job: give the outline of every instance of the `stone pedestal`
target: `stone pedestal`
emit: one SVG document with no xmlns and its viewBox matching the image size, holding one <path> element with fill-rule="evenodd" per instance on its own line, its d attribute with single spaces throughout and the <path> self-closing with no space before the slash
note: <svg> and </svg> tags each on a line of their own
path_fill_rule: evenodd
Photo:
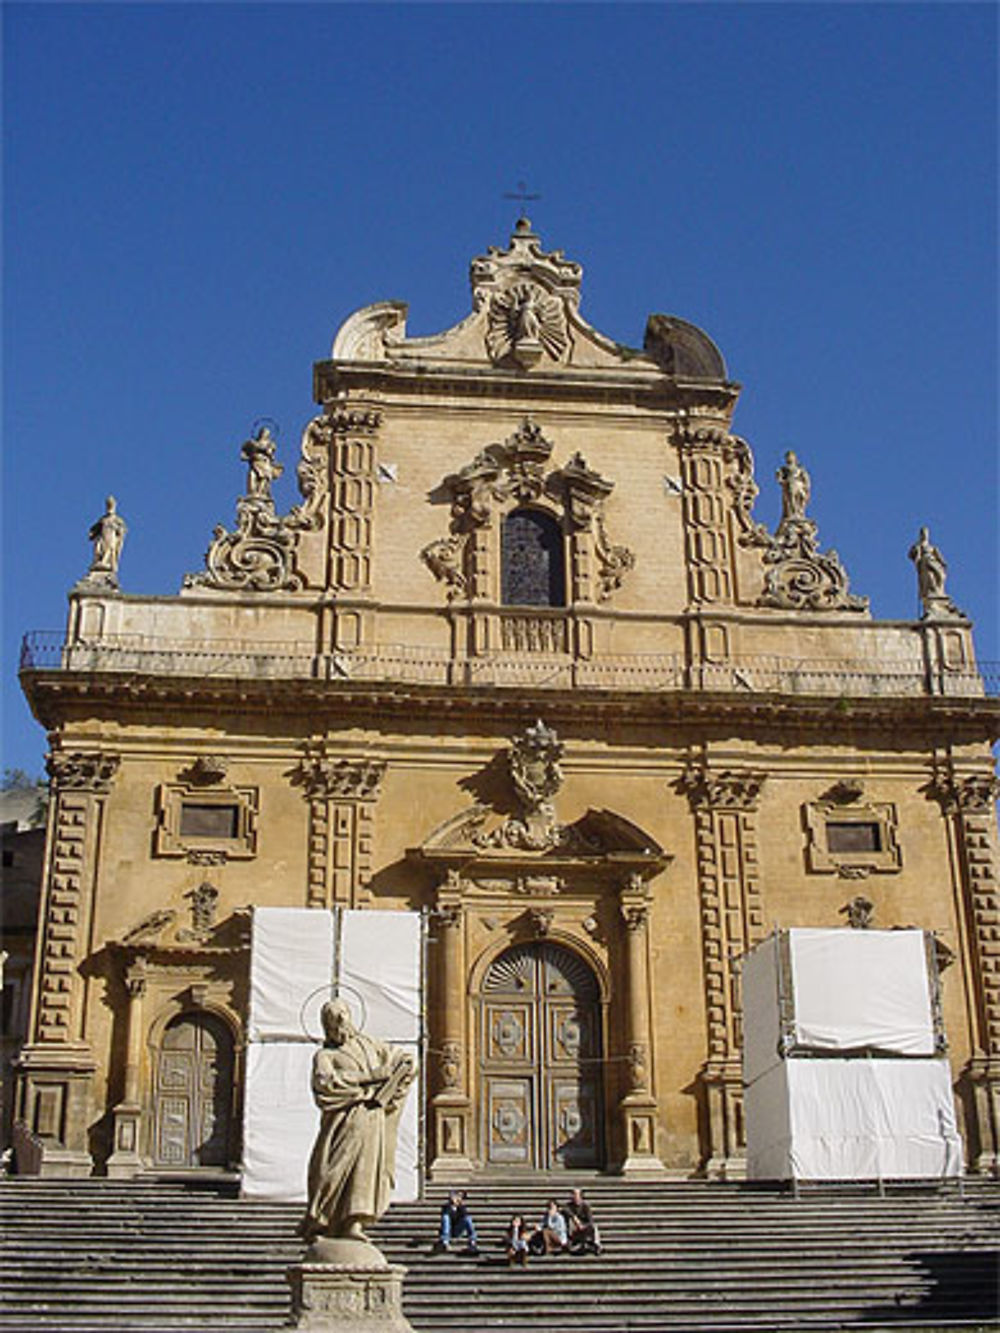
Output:
<svg viewBox="0 0 1000 1333">
<path fill-rule="evenodd" d="M 301 1263 L 289 1266 L 286 1276 L 291 1288 L 292 1312 L 290 1327 L 315 1333 L 414 1333 L 402 1310 L 402 1283 L 406 1268 L 389 1264 L 377 1248 L 363 1241 L 348 1239 L 320 1239 L 312 1245 Z"/>
</svg>

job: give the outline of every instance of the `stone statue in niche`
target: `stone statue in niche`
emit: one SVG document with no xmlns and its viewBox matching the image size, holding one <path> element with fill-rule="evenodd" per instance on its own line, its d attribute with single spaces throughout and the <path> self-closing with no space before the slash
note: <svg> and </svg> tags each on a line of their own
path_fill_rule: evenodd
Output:
<svg viewBox="0 0 1000 1333">
<path fill-rule="evenodd" d="M 918 590 L 922 605 L 923 618 L 963 615 L 945 591 L 947 565 L 940 551 L 930 540 L 928 527 L 920 527 L 918 539 L 908 552 L 908 557 L 915 565 L 918 582 Z"/>
<path fill-rule="evenodd" d="M 107 496 L 104 514 L 90 527 L 88 536 L 93 543 L 93 554 L 90 568 L 83 583 L 113 588 L 118 588 L 118 571 L 121 554 L 128 526 L 117 510 L 115 496 Z"/>
<path fill-rule="evenodd" d="M 325 1040 L 313 1059 L 312 1092 L 321 1113 L 321 1124 L 308 1167 L 308 1206 L 300 1231 L 312 1246 L 306 1261 L 340 1263 L 382 1258 L 364 1232 L 388 1207 L 394 1174 L 398 1125 L 407 1093 L 416 1073 L 411 1056 L 363 1033 L 353 1023 L 347 1003 L 340 999 L 327 1002 L 320 1011 Z"/>
<path fill-rule="evenodd" d="M 488 354 L 495 363 L 510 358 L 526 369 L 537 363 L 544 353 L 554 360 L 560 359 L 568 344 L 565 310 L 560 300 L 533 283 L 519 282 L 492 297 L 488 313 L 486 340 Z"/>
</svg>

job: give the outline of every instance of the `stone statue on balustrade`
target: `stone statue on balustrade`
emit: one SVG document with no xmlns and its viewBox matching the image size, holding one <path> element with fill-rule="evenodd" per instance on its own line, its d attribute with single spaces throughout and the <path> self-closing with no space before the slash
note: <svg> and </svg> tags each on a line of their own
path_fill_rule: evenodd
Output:
<svg viewBox="0 0 1000 1333">
<path fill-rule="evenodd" d="M 127 529 L 125 521 L 117 511 L 115 496 L 108 496 L 106 500 L 105 513 L 90 527 L 88 535 L 93 544 L 93 555 L 88 573 L 81 581 L 79 586 L 102 588 L 115 590 L 119 588 L 118 569 Z"/>
<path fill-rule="evenodd" d="M 393 1184 L 398 1126 L 406 1096 L 415 1075 L 414 1063 L 409 1054 L 363 1034 L 353 1023 L 348 1006 L 342 999 L 324 1004 L 321 1015 L 326 1042 L 313 1058 L 312 1091 L 321 1113 L 321 1124 L 308 1167 L 308 1203 L 300 1234 L 313 1245 L 306 1260 L 346 1263 L 363 1257 L 363 1251 L 380 1258 L 365 1231 L 388 1207 Z"/>
<path fill-rule="evenodd" d="M 945 591 L 947 565 L 940 551 L 930 540 L 927 526 L 920 528 L 918 539 L 909 550 L 908 557 L 915 565 L 918 582 L 918 591 L 922 606 L 922 614 L 924 619 L 946 616 L 964 616 Z"/>
</svg>

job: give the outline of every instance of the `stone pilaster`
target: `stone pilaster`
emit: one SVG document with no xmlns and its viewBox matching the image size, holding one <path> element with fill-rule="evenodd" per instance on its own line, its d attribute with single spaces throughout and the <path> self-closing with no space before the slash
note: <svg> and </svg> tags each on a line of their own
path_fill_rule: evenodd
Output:
<svg viewBox="0 0 1000 1333">
<path fill-rule="evenodd" d="M 364 905 L 369 901 L 368 884 L 372 874 L 374 811 L 386 765 L 382 760 L 331 759 L 323 753 L 311 753 L 300 764 L 295 776 L 304 788 L 309 804 L 308 859 L 306 906 L 323 908 L 341 906 L 352 908 Z"/>
<path fill-rule="evenodd" d="M 707 421 L 703 424 L 683 423 L 675 433 L 682 471 L 684 527 L 689 599 L 692 606 L 714 606 L 732 604 L 734 598 L 732 545 L 728 515 L 732 502 L 728 453 L 729 437 L 722 424 L 715 425 Z"/>
<path fill-rule="evenodd" d="M 625 950 L 624 969 L 626 989 L 624 1009 L 627 1056 L 627 1089 L 620 1104 L 624 1150 L 620 1172 L 632 1176 L 662 1175 L 665 1169 L 656 1152 L 657 1101 L 653 1091 L 650 1012 L 649 921 L 649 888 L 639 875 L 633 875 L 619 895 Z"/>
<path fill-rule="evenodd" d="M 683 780 L 695 817 L 708 1035 L 708 1057 L 701 1076 L 706 1098 L 709 1138 L 706 1170 L 710 1176 L 737 1177 L 745 1173 L 745 1139 L 742 1103 L 742 1013 L 737 962 L 764 934 L 764 915 L 760 891 L 756 820 L 757 800 L 765 779 L 764 774 L 741 771 L 713 773 L 698 765 L 690 769 Z"/>
<path fill-rule="evenodd" d="M 927 790 L 940 801 L 945 816 L 951 818 L 961 876 L 961 898 L 972 983 L 969 992 L 974 1015 L 975 1051 L 960 1080 L 966 1094 L 968 1143 L 971 1169 L 987 1173 L 1000 1173 L 1000 873 L 998 869 L 996 803 L 1000 790 L 1000 780 L 990 774 L 961 777 L 949 774 L 936 777 Z"/>
<path fill-rule="evenodd" d="M 332 430 L 330 476 L 329 574 L 327 586 L 348 593 L 369 595 L 371 587 L 373 520 L 377 484 L 376 469 L 376 439 L 382 413 L 369 407 L 335 407 L 329 417 Z"/>
<path fill-rule="evenodd" d="M 21 1054 L 20 1116 L 43 1143 L 42 1174 L 87 1175 L 92 1167 L 87 1136 L 91 1119 L 90 1084 L 95 1062 L 84 1036 L 86 992 L 80 968 L 86 950 L 105 800 L 121 761 L 117 755 L 55 751 L 47 759 L 52 794 L 37 971 L 39 977 L 31 1026 L 31 1041 Z"/>
<path fill-rule="evenodd" d="M 437 1051 L 436 1088 L 431 1103 L 434 1155 L 430 1170 L 431 1178 L 440 1181 L 466 1180 L 473 1167 L 471 1156 L 472 1109 L 469 1094 L 464 1022 L 465 1008 L 465 972 L 463 884 L 457 872 L 451 871 L 446 881 L 438 889 L 432 916 L 432 935 L 437 963 L 435 970 L 440 989 L 436 998 L 437 1025 L 432 1041 Z"/>
</svg>

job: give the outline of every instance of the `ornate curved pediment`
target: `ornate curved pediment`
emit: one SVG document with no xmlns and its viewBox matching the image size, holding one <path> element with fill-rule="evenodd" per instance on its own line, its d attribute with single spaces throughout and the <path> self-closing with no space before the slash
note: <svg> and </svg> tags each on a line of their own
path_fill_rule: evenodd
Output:
<svg viewBox="0 0 1000 1333">
<path fill-rule="evenodd" d="M 672 858 L 649 834 L 620 814 L 607 810 L 589 809 L 579 819 L 568 825 L 558 825 L 547 846 L 528 846 L 523 839 L 522 826 L 514 817 L 503 818 L 481 803 L 456 813 L 432 832 L 424 842 L 407 853 L 411 857 L 450 868 L 462 868 L 467 873 L 480 872 L 508 878 L 514 883 L 524 878 L 530 883 L 535 876 L 586 870 L 592 873 L 608 868 L 649 878 L 664 868 Z"/>
<path fill-rule="evenodd" d="M 555 732 L 540 720 L 514 738 L 506 757 L 511 788 L 519 809 L 506 817 L 482 801 L 462 810 L 437 827 L 419 847 L 410 849 L 409 856 L 463 873 L 479 873 L 515 882 L 530 882 L 539 875 L 551 876 L 586 872 L 589 878 L 607 869 L 648 880 L 671 860 L 654 838 L 624 816 L 613 811 L 589 809 L 573 823 L 563 824 L 556 815 L 555 800 L 563 781 L 561 762 L 563 747 Z"/>
</svg>

